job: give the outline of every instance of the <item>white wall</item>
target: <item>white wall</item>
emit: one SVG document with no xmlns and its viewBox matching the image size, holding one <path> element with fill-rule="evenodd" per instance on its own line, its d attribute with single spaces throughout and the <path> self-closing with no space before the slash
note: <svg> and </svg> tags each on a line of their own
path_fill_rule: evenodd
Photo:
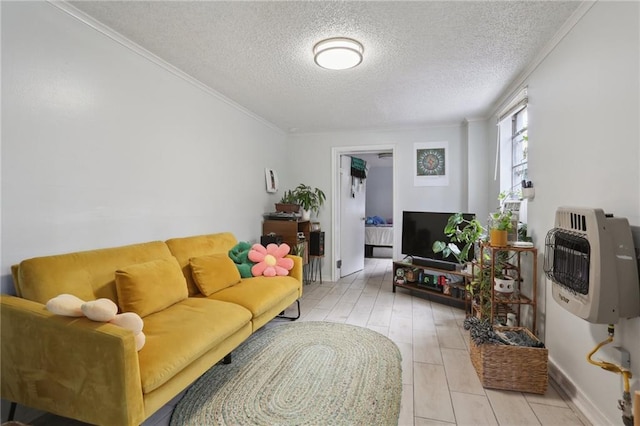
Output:
<svg viewBox="0 0 640 426">
<path fill-rule="evenodd" d="M 271 211 L 280 194 L 268 195 L 265 190 L 264 167 L 274 168 L 286 184 L 285 135 L 271 126 L 179 77 L 51 5 L 43 2 L 2 2 L 2 292 L 11 292 L 10 265 L 29 257 L 205 233 L 233 231 L 239 239 L 256 241 L 261 233 L 262 213 Z"/>
<path fill-rule="evenodd" d="M 552 363 L 569 379 L 564 384 L 583 410 L 597 424 L 620 424 L 621 412 L 615 407 L 623 391 L 620 377 L 587 363 L 585 357 L 590 350 L 607 336 L 605 325 L 592 325 L 563 310 L 551 297 L 550 285 L 541 270 L 545 234 L 553 227 L 556 208 L 561 205 L 603 208 L 606 212 L 628 218 L 632 225 L 640 226 L 640 68 L 640 27 L 639 22 L 640 6 L 639 2 L 597 2 L 528 78 L 529 112 L 529 175 L 535 186 L 535 199 L 529 203 L 529 226 L 539 252 L 539 281 L 544 302 L 540 308 L 541 319 L 545 325 L 544 335 Z M 634 376 L 632 388 L 640 390 L 640 318 L 620 321 L 616 328 L 615 345 L 622 346 L 631 352 L 631 369 Z M 609 346 L 595 356 L 619 364 L 620 354 Z M 491 126 L 489 139 L 495 138 L 495 129 Z"/>
<path fill-rule="evenodd" d="M 290 172 L 293 181 L 300 181 L 322 188 L 327 194 L 327 203 L 320 213 L 320 219 L 326 237 L 325 247 L 327 260 L 334 261 L 331 251 L 332 243 L 332 231 L 331 217 L 333 192 L 331 186 L 331 147 L 354 147 L 354 151 L 363 146 L 391 145 L 395 146 L 395 192 L 394 220 L 396 232 L 394 236 L 395 244 L 394 257 L 400 257 L 402 210 L 457 212 L 461 211 L 474 211 L 478 206 L 469 204 L 468 183 L 467 130 L 465 125 L 403 129 L 392 130 L 340 132 L 289 135 L 289 159 L 292 165 Z M 413 144 L 423 142 L 435 142 L 438 141 L 449 141 L 450 169 L 451 173 L 448 187 L 440 187 L 414 186 L 413 175 Z M 330 261 L 324 262 L 325 276 L 330 276 Z M 478 179 L 486 180 L 487 171 L 482 169 L 482 175 Z"/>
<path fill-rule="evenodd" d="M 493 182 L 494 176 L 495 156 L 491 155 L 492 149 L 495 145 L 495 135 L 492 139 L 489 135 L 490 122 L 486 120 L 475 120 L 467 122 L 466 127 L 468 140 L 467 147 L 468 169 L 468 203 L 473 213 L 475 213 L 480 221 L 485 225 L 489 212 L 494 210 L 497 203 L 497 192 L 494 196 L 490 189 L 490 182 Z"/>
</svg>

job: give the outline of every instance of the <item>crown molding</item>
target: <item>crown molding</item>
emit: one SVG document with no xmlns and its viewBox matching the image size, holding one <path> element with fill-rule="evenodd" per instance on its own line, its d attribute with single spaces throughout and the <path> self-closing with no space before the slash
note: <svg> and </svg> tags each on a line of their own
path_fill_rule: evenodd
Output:
<svg viewBox="0 0 640 426">
<path fill-rule="evenodd" d="M 475 117 L 465 118 L 463 122 L 466 124 L 468 124 L 478 122 L 487 121 L 490 117 L 491 116 L 487 117 L 483 116 L 481 117 Z"/>
<path fill-rule="evenodd" d="M 376 127 L 376 126 L 348 128 L 322 129 L 302 129 L 296 128 L 295 132 L 292 130 L 288 133 L 290 136 L 305 135 L 316 135 L 341 133 L 345 134 L 356 133 L 384 133 L 395 132 L 412 131 L 439 128 L 459 128 L 465 125 L 464 120 L 457 122 L 430 122 L 394 126 L 394 125 Z"/>
<path fill-rule="evenodd" d="M 224 103 L 266 126 L 283 134 L 287 134 L 284 130 L 211 88 L 197 79 L 169 63 L 102 23 L 65 1 L 59 1 L 47 0 L 47 3 L 71 16 L 96 31 L 111 39 L 119 44 L 183 80 Z"/>
<path fill-rule="evenodd" d="M 529 77 L 582 18 L 597 2 L 597 0 L 583 1 L 580 5 L 551 39 L 536 56 L 526 68 L 514 80 L 503 93 L 501 97 L 492 105 L 490 117 L 495 116 L 514 95 L 525 86 L 526 81 Z"/>
</svg>

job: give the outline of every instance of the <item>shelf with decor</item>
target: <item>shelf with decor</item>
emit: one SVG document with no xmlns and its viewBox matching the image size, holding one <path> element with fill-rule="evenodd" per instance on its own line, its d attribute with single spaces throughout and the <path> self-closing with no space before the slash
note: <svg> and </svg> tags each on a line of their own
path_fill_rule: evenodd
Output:
<svg viewBox="0 0 640 426">
<path fill-rule="evenodd" d="M 276 235 L 282 238 L 282 242 L 290 246 L 292 254 L 296 254 L 302 257 L 303 261 L 303 265 L 307 265 L 309 260 L 309 242 L 311 231 L 311 222 L 297 219 L 297 218 L 288 220 L 278 219 L 271 219 L 265 218 L 262 229 L 263 235 Z"/>
<path fill-rule="evenodd" d="M 305 240 L 309 241 L 310 235 L 310 221 L 305 221 L 296 219 L 284 220 L 265 219 L 263 223 L 263 235 L 274 234 L 281 236 L 283 242 L 287 243 L 290 247 L 294 247 L 299 241 L 299 235 L 303 235 Z"/>
<path fill-rule="evenodd" d="M 537 283 L 537 249 L 533 247 L 524 247 L 506 246 L 496 247 L 483 242 L 480 246 L 479 268 L 478 273 L 472 282 L 471 312 L 480 317 L 487 317 L 491 323 L 518 327 L 527 325 L 536 335 Z M 526 322 L 524 316 L 524 306 L 529 306 L 530 310 Z M 509 314 L 514 314 L 513 320 L 509 321 Z M 506 279 L 504 283 L 499 280 Z"/>
<path fill-rule="evenodd" d="M 462 309 L 468 309 L 467 296 L 466 288 L 473 276 L 465 271 L 457 270 L 448 270 L 425 266 L 403 261 L 393 261 L 393 292 L 395 293 L 397 287 L 424 295 L 428 300 Z"/>
</svg>

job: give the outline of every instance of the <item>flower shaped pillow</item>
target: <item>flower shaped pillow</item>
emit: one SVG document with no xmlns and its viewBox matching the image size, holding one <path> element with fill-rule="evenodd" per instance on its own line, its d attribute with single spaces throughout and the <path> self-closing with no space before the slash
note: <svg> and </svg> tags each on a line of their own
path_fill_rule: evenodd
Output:
<svg viewBox="0 0 640 426">
<path fill-rule="evenodd" d="M 265 247 L 259 244 L 254 244 L 249 252 L 248 256 L 249 260 L 257 263 L 251 268 L 252 276 L 265 276 L 269 277 L 278 276 L 284 276 L 288 275 L 294 264 L 292 259 L 284 257 L 290 252 L 290 247 L 286 244 L 277 245 L 272 243 Z"/>
</svg>

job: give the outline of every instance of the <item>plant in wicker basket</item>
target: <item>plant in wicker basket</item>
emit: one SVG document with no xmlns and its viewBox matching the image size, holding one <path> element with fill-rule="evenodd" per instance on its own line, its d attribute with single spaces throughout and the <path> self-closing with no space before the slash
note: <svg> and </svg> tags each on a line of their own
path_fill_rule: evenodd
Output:
<svg viewBox="0 0 640 426">
<path fill-rule="evenodd" d="M 539 347 L 543 348 L 544 344 L 530 334 L 521 330 L 515 330 L 505 329 L 496 331 L 490 323 L 485 319 L 480 319 L 473 317 L 469 317 L 464 320 L 464 329 L 470 331 L 470 336 L 476 345 L 487 344 L 497 344 L 530 347 Z"/>
<path fill-rule="evenodd" d="M 510 390 L 542 394 L 546 392 L 548 384 L 548 351 L 540 341 L 525 328 L 504 328 L 494 329 L 488 321 L 470 317 L 465 320 L 464 327 L 470 331 L 471 338 L 470 353 L 471 360 L 482 384 L 486 388 Z"/>
<path fill-rule="evenodd" d="M 279 202 L 275 204 L 276 210 L 279 212 L 296 213 L 299 211 L 300 207 L 294 194 L 292 190 L 288 190 L 283 193 L 283 196 Z"/>
</svg>

